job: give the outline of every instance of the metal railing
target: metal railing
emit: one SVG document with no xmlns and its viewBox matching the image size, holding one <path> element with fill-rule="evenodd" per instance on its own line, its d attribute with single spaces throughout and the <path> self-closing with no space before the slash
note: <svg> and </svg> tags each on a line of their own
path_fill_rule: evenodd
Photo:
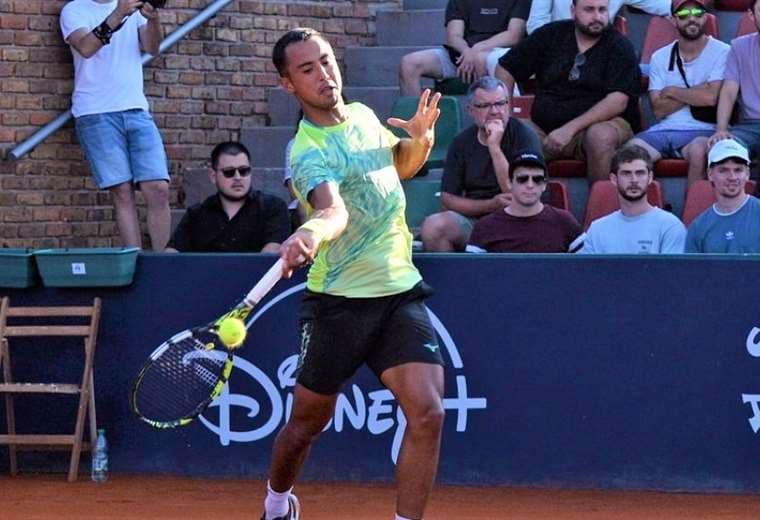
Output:
<svg viewBox="0 0 760 520">
<path fill-rule="evenodd" d="M 142 64 L 146 65 L 190 32 L 204 23 L 222 9 L 232 2 L 232 0 L 215 0 L 190 20 L 175 30 L 161 42 L 157 56 L 146 53 L 142 57 Z M 55 119 L 44 126 L 10 151 L 7 156 L 9 160 L 18 160 L 31 151 L 38 145 L 63 126 L 73 116 L 70 109 L 61 114 Z"/>
</svg>

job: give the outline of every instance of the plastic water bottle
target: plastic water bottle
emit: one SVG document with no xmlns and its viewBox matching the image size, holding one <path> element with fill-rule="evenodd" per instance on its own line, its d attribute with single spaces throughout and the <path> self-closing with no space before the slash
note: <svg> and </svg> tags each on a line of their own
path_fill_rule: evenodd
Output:
<svg viewBox="0 0 760 520">
<path fill-rule="evenodd" d="M 108 477 L 108 469 L 109 465 L 108 460 L 108 447 L 104 429 L 98 429 L 95 447 L 92 457 L 91 479 L 95 482 L 105 482 Z"/>
</svg>

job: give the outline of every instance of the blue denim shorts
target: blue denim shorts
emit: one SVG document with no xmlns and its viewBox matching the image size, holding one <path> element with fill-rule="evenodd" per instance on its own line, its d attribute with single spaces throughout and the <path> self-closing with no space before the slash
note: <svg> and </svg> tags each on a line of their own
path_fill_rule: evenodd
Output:
<svg viewBox="0 0 760 520">
<path fill-rule="evenodd" d="M 91 166 L 96 183 L 100 189 L 106 189 L 127 182 L 136 183 L 159 180 L 169 181 L 167 158 L 160 134 L 150 114 L 140 108 L 118 112 L 86 115 L 76 118 L 76 130 L 82 148 Z"/>
<path fill-rule="evenodd" d="M 682 158 L 683 156 L 681 152 L 682 148 L 698 137 L 704 137 L 709 138 L 714 132 L 714 130 L 707 129 L 705 130 L 650 130 L 639 133 L 635 137 L 644 141 L 661 154 L 665 158 Z"/>
<path fill-rule="evenodd" d="M 729 128 L 729 131 L 749 150 L 751 159 L 757 159 L 760 155 L 760 121 L 755 120 L 751 121 L 745 121 L 734 125 Z"/>
</svg>

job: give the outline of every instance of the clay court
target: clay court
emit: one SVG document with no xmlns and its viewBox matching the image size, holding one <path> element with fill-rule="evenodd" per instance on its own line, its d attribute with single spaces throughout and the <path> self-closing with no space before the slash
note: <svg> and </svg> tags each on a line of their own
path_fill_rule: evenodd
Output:
<svg viewBox="0 0 760 520">
<path fill-rule="evenodd" d="M 252 480 L 207 480 L 173 477 L 112 475 L 107 483 L 95 484 L 82 477 L 79 482 L 68 484 L 61 475 L 31 475 L 12 478 L 0 477 L 3 500 L 1 519 L 6 520 L 89 519 L 259 519 L 264 482 Z M 760 516 L 760 495 L 701 494 L 502 488 L 496 487 L 482 488 L 439 486 L 434 493 L 426 518 L 430 520 L 677 520 L 757 520 Z M 394 491 L 391 486 L 342 484 L 299 484 L 296 491 L 301 499 L 304 520 L 387 520 L 392 518 Z"/>
</svg>

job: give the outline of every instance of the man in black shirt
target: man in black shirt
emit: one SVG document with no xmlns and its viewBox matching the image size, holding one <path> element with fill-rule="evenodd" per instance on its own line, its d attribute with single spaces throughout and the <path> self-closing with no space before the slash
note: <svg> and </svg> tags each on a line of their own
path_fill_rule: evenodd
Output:
<svg viewBox="0 0 760 520">
<path fill-rule="evenodd" d="M 519 150 L 530 151 L 541 157 L 541 144 L 537 136 L 526 124 L 509 116 L 509 103 L 506 87 L 501 81 L 486 75 L 473 83 L 469 89 L 467 107 L 474 125 L 462 131 L 450 145 L 445 163 L 441 188 L 441 205 L 445 211 L 429 216 L 421 225 L 421 237 L 425 251 L 460 251 L 465 248 L 477 218 L 503 208 L 509 204 L 511 197 L 508 191 L 508 179 L 509 165 L 507 158 Z"/>
<path fill-rule="evenodd" d="M 216 146 L 212 152 L 211 161 L 210 180 L 217 186 L 217 193 L 209 197 L 203 202 L 188 209 L 169 241 L 166 252 L 254 252 L 279 253 L 280 243 L 290 235 L 290 222 L 286 203 L 277 197 L 252 190 L 250 156 L 244 145 L 236 142 L 225 142 Z"/>
<path fill-rule="evenodd" d="M 553 22 L 541 27 L 501 58 L 496 75 L 510 88 L 516 81 L 523 81 L 535 74 L 538 85 L 531 116 L 532 121 L 542 141 L 546 159 L 574 158 L 586 161 L 590 181 L 605 179 L 609 176 L 611 159 L 617 148 L 632 137 L 639 127 L 638 98 L 640 87 L 640 73 L 632 43 L 609 25 L 608 0 L 574 0 L 572 9 L 573 20 Z"/>
<path fill-rule="evenodd" d="M 523 38 L 531 4 L 530 0 L 449 0 L 446 9 L 445 20 L 447 35 L 446 44 L 442 47 L 415 52 L 405 55 L 402 59 L 399 72 L 401 94 L 407 96 L 421 96 L 421 77 L 440 79 L 459 77 L 467 84 L 484 75 L 494 75 L 498 59 Z"/>
</svg>

